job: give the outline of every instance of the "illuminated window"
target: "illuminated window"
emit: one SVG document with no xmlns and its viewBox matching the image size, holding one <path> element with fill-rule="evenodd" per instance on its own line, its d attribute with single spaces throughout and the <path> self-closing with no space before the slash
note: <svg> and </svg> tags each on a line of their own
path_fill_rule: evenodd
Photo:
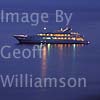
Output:
<svg viewBox="0 0 100 100">
<path fill-rule="evenodd" d="M 71 38 L 68 38 L 68 40 L 71 40 Z"/>
<path fill-rule="evenodd" d="M 75 40 L 75 38 L 72 38 L 72 40 Z"/>
<path fill-rule="evenodd" d="M 63 38 L 66 40 L 68 38 Z"/>
<path fill-rule="evenodd" d="M 57 39 L 62 39 L 60 37 Z"/>
<path fill-rule="evenodd" d="M 55 37 L 52 39 L 57 39 L 57 37 Z"/>
<path fill-rule="evenodd" d="M 67 35 L 70 36 L 70 34 Z"/>
<path fill-rule="evenodd" d="M 52 39 L 50 37 L 46 37 L 46 39 Z"/>
<path fill-rule="evenodd" d="M 53 34 L 50 34 L 50 36 L 53 36 Z"/>
<path fill-rule="evenodd" d="M 45 34 L 42 35 L 45 36 Z"/>
<path fill-rule="evenodd" d="M 49 36 L 49 34 L 46 35 Z"/>
<path fill-rule="evenodd" d="M 44 34 L 39 34 L 41 36 Z"/>
</svg>

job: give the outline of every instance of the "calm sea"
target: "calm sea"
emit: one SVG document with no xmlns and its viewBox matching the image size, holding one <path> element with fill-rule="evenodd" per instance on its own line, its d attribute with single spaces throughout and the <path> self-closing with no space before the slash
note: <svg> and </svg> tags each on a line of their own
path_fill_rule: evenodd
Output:
<svg viewBox="0 0 100 100">
<path fill-rule="evenodd" d="M 43 78 L 48 77 L 53 77 L 58 78 L 65 77 L 63 78 L 73 77 L 77 79 L 77 78 L 84 77 L 87 79 L 87 87 L 85 88 L 77 88 L 79 87 L 71 88 L 66 87 L 64 88 L 58 88 L 60 87 L 54 88 L 14 88 L 16 87 L 8 88 L 10 87 L 3 88 L 1 82 L 0 85 L 0 99 L 3 100 L 33 100 L 84 100 L 100 100 L 100 77 L 99 79 L 100 73 L 100 15 L 99 11 L 93 10 L 95 11 L 87 10 L 82 11 L 78 10 L 79 11 L 73 11 L 72 21 L 71 19 L 70 25 L 73 29 L 73 31 L 77 32 L 77 31 L 84 35 L 91 43 L 92 44 L 86 45 L 61 45 L 63 44 L 55 45 L 49 44 L 45 46 L 42 52 L 42 59 L 38 58 L 38 57 L 34 59 L 32 58 L 25 60 L 27 59 L 16 59 L 12 58 L 8 60 L 3 59 L 0 55 L 0 74 L 4 75 L 23 74 L 27 73 L 28 74 L 32 74 L 34 78 L 37 77 Z M 16 40 L 12 37 L 14 34 L 18 34 L 22 33 L 31 34 L 37 33 L 42 31 L 43 27 L 48 27 L 48 31 L 53 31 L 59 28 L 59 27 L 63 27 L 65 23 L 53 23 L 52 19 L 50 24 L 46 24 L 40 23 L 37 27 L 33 27 L 28 24 L 29 25 L 18 23 L 20 24 L 14 24 L 8 23 L 10 24 L 3 23 L 5 24 L 0 24 L 0 48 L 5 45 L 10 45 L 11 49 L 5 52 L 6 53 L 13 50 L 14 48 L 18 48 L 22 50 L 22 49 L 27 48 L 31 49 L 33 45 L 18 45 Z M 66 11 L 67 13 L 67 10 L 63 10 Z"/>
</svg>

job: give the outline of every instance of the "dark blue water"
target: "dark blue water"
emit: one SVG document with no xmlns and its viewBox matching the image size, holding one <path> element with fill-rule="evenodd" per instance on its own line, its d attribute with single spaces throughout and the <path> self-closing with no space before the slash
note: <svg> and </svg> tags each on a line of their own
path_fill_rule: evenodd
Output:
<svg viewBox="0 0 100 100">
<path fill-rule="evenodd" d="M 33 58 L 27 59 L 21 58 L 23 59 L 17 59 L 12 58 L 8 60 L 2 59 L 1 55 L 0 58 L 0 74 L 6 75 L 21 74 L 26 74 L 24 73 L 32 74 L 34 78 L 37 77 L 43 78 L 48 77 L 52 77 L 59 78 L 63 77 L 67 78 L 69 77 L 73 77 L 77 78 L 84 77 L 87 79 L 87 87 L 85 88 L 77 88 L 79 87 L 71 88 L 66 87 L 64 88 L 53 88 L 55 87 L 49 88 L 14 88 L 16 87 L 8 88 L 10 87 L 3 88 L 0 82 L 0 99 L 3 100 L 55 100 L 100 100 L 100 77 L 99 79 L 100 73 L 100 32 L 100 14 L 98 9 L 98 3 L 96 3 L 95 7 L 92 7 L 92 6 L 94 2 L 92 2 L 90 9 L 87 2 L 83 3 L 83 8 L 79 9 L 81 3 L 75 3 L 75 7 L 71 7 L 71 2 L 69 2 L 69 6 L 68 10 L 65 7 L 64 3 L 60 4 L 60 2 L 57 6 L 57 9 L 61 9 L 67 12 L 68 11 L 69 13 L 69 11 L 73 13 L 72 19 L 69 26 L 73 27 L 73 31 L 77 31 L 85 36 L 91 43 L 92 44 L 86 45 L 61 45 L 63 44 L 55 45 L 49 44 L 44 46 L 42 53 L 42 59 L 38 58 L 38 57 L 34 59 Z M 12 47 L 11 52 L 14 48 L 18 48 L 22 50 L 22 49 L 27 48 L 31 49 L 34 45 L 18 45 L 16 40 L 12 37 L 13 35 L 23 33 L 32 34 L 37 33 L 42 31 L 43 27 L 48 27 L 48 31 L 53 31 L 65 25 L 65 23 L 54 23 L 54 19 L 47 24 L 40 23 L 37 27 L 33 27 L 28 24 L 24 24 L 20 23 L 18 24 L 14 23 L 14 24 L 9 23 L 9 24 L 4 23 L 4 24 L 0 23 L 0 48 L 5 45 L 9 45 Z M 56 7 L 52 8 L 46 6 L 42 9 L 38 8 L 37 11 L 40 12 L 45 11 L 45 7 L 46 9 L 47 7 L 46 11 L 50 13 L 54 13 Z M 23 7 L 24 9 L 19 10 L 22 11 L 26 11 L 27 7 L 30 12 L 35 10 L 37 9 L 33 7 L 29 8 L 26 5 L 26 10 L 24 6 Z M 10 8 L 6 8 L 9 12 L 9 10 L 20 11 L 15 9 Z M 54 5 L 56 5 L 55 3 L 54 1 Z M 21 8 L 20 4 L 19 8 Z M 78 4 L 79 7 L 77 7 Z M 18 8 L 18 4 L 17 7 Z"/>
</svg>

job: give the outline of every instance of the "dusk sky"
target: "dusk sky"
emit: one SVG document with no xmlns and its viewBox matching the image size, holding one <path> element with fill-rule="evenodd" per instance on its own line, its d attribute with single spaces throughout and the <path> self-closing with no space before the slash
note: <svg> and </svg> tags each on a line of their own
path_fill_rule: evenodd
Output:
<svg viewBox="0 0 100 100">
<path fill-rule="evenodd" d="M 15 0 L 17 1 L 13 0 L 9 0 L 9 2 L 8 2 L 5 0 L 1 0 L 0 4 L 0 8 L 13 8 L 11 7 L 15 8 L 15 7 L 19 8 L 23 7 L 22 8 L 24 7 L 31 8 L 34 6 L 37 8 L 44 7 L 53 7 L 51 6 L 56 7 L 61 7 L 62 6 L 68 8 L 69 7 L 73 7 L 71 8 L 76 7 L 84 7 L 85 9 L 85 6 L 89 8 L 98 8 L 100 3 L 100 1 L 99 0 L 95 1 L 97 0 Z"/>
</svg>

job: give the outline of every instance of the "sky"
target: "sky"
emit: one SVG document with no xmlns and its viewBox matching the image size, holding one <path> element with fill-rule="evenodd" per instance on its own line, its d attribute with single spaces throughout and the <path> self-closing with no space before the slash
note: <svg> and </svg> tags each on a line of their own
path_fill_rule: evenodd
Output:
<svg viewBox="0 0 100 100">
<path fill-rule="evenodd" d="M 49 7 L 49 8 L 52 7 L 50 8 L 55 7 L 63 7 L 70 8 L 68 7 L 73 8 L 81 7 L 79 8 L 83 7 L 86 8 L 84 7 L 93 8 L 98 8 L 100 4 L 100 0 L 8 0 L 10 1 L 4 0 L 0 0 L 0 8 L 34 8 L 32 7 L 40 8 L 40 9 L 44 7 L 44 8 Z"/>
</svg>

